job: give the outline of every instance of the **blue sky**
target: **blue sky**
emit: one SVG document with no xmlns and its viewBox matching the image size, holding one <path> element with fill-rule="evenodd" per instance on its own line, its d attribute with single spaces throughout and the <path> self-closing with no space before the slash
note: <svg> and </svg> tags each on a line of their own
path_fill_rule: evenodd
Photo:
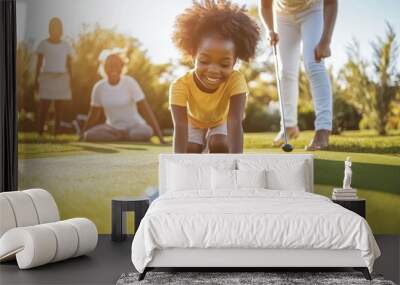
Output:
<svg viewBox="0 0 400 285">
<path fill-rule="evenodd" d="M 192 0 L 59 0 L 17 0 L 18 34 L 18 39 L 31 39 L 38 43 L 38 41 L 47 37 L 47 27 L 49 19 L 55 16 L 60 17 L 64 23 L 64 35 L 73 38 L 78 36 L 83 23 L 92 24 L 98 23 L 106 27 L 114 27 L 121 32 L 138 38 L 155 64 L 166 62 L 170 59 L 179 59 L 179 53 L 172 44 L 170 37 L 176 15 L 191 5 Z M 332 57 L 326 61 L 328 65 L 332 65 L 336 71 L 346 60 L 346 47 L 353 37 L 357 38 L 360 42 L 363 55 L 368 58 L 371 53 L 370 43 L 378 36 L 383 36 L 385 31 L 385 21 L 390 22 L 400 38 L 400 1 L 396 0 L 339 0 L 339 11 L 332 46 Z M 257 5 L 257 0 L 233 0 L 237 3 L 245 4 L 249 7 Z M 264 47 L 267 52 L 268 47 Z"/>
</svg>

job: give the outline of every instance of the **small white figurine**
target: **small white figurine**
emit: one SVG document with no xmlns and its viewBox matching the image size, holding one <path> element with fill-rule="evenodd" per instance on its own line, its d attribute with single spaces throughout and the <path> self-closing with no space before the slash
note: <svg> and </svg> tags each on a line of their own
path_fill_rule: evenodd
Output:
<svg viewBox="0 0 400 285">
<path fill-rule="evenodd" d="M 345 163 L 344 177 L 343 184 L 343 189 L 352 189 L 351 186 L 351 181 L 352 175 L 351 164 L 352 166 L 351 158 L 349 157 L 347 157 Z"/>
</svg>

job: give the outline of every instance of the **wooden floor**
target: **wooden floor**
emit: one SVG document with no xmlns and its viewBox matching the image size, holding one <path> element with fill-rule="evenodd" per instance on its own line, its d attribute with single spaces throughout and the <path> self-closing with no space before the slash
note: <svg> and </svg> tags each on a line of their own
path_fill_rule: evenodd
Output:
<svg viewBox="0 0 400 285">
<path fill-rule="evenodd" d="M 15 261 L 0 264 L 0 285 L 19 284 L 98 284 L 115 284 L 121 274 L 125 272 L 133 272 L 134 268 L 131 262 L 130 255 L 132 236 L 123 242 L 118 243 L 112 242 L 109 235 L 100 235 L 98 245 L 95 251 L 88 255 L 28 270 L 19 270 Z M 382 252 L 382 256 L 375 262 L 374 272 L 383 274 L 386 279 L 399 283 L 400 279 L 400 236 L 377 235 L 376 239 Z"/>
</svg>

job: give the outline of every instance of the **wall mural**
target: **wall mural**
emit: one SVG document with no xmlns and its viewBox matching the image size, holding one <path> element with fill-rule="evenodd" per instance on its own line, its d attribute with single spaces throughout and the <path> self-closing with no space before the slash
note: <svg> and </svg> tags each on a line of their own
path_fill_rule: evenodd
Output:
<svg viewBox="0 0 400 285">
<path fill-rule="evenodd" d="M 201 125 L 209 118 L 225 120 L 228 106 L 208 113 L 200 113 L 209 102 L 194 103 L 187 99 L 189 117 L 187 141 L 178 128 L 181 99 L 178 88 L 200 88 L 200 92 L 214 94 L 225 79 L 208 71 L 201 73 L 208 59 L 197 53 L 207 44 L 198 44 L 195 55 L 188 56 L 187 51 L 196 38 L 188 40 L 185 36 L 190 28 L 183 18 L 177 18 L 193 1 L 129 1 L 85 0 L 73 3 L 57 0 L 17 1 L 18 32 L 17 66 L 19 189 L 44 188 L 55 197 L 62 219 L 80 216 L 87 217 L 97 225 L 99 233 L 111 233 L 111 199 L 117 196 L 139 196 L 148 193 L 155 194 L 158 183 L 158 154 L 182 150 L 203 151 L 218 150 L 206 135 L 219 134 L 223 153 L 235 148 L 246 153 L 281 153 L 285 134 L 280 131 L 280 108 L 272 49 L 269 44 L 276 36 L 267 33 L 258 14 L 256 0 L 234 1 L 247 6 L 247 14 L 260 28 L 260 41 L 251 28 L 240 32 L 252 47 L 242 53 L 232 49 L 233 61 L 214 68 L 227 71 L 229 79 L 234 69 L 242 76 L 232 85 L 238 93 L 247 93 L 245 108 L 241 111 L 239 102 L 236 117 L 243 115 L 243 135 L 235 133 L 230 126 L 215 124 Z M 375 234 L 400 234 L 400 70 L 396 55 L 399 45 L 400 19 L 389 13 L 372 23 L 367 15 L 373 7 L 360 11 L 354 30 L 350 34 L 347 26 L 355 19 L 349 19 L 352 0 L 341 4 L 330 48 L 331 56 L 325 60 L 327 86 L 320 92 L 310 76 L 308 54 L 304 54 L 295 83 L 282 78 L 282 94 L 287 102 L 285 108 L 287 136 L 296 153 L 314 153 L 315 192 L 331 198 L 334 187 L 350 186 L 357 190 L 356 196 L 366 199 L 368 221 Z M 192 75 L 193 82 L 178 85 L 176 79 Z M 318 92 L 327 94 L 328 103 L 318 103 Z M 321 116 L 321 110 L 330 104 L 332 113 Z M 319 132 L 314 129 L 328 129 L 332 132 Z M 206 143 L 211 149 L 202 150 Z M 322 58 L 326 49 L 321 48 Z M 252 57 L 248 62 L 245 54 Z"/>
</svg>

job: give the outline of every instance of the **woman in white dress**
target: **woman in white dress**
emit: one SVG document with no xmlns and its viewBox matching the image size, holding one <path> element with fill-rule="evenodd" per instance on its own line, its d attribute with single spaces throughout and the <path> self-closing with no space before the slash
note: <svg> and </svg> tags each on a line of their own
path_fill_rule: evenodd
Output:
<svg viewBox="0 0 400 285">
<path fill-rule="evenodd" d="M 93 88 L 91 98 L 91 106 L 89 112 L 88 119 L 83 129 L 81 139 L 88 141 L 119 141 L 123 140 L 136 141 L 147 141 L 151 138 L 153 134 L 156 134 L 161 144 L 165 144 L 158 122 L 149 105 L 141 88 L 134 78 L 124 74 L 125 64 L 127 60 L 118 52 L 107 51 L 108 55 L 100 67 L 100 73 L 104 78 L 96 83 Z M 106 117 L 106 123 L 102 122 L 102 117 Z"/>
<path fill-rule="evenodd" d="M 49 23 L 49 37 L 45 40 L 41 41 L 37 49 L 37 58 L 36 73 L 34 85 L 35 90 L 39 92 L 39 107 L 38 130 L 39 136 L 43 133 L 47 115 L 51 102 L 54 102 L 55 112 L 55 121 L 54 134 L 58 133 L 62 114 L 64 110 L 66 101 L 72 100 L 70 84 L 71 76 L 71 65 L 72 47 L 62 39 L 63 29 L 63 24 L 59 18 L 52 18 Z"/>
<path fill-rule="evenodd" d="M 337 0 L 261 0 L 259 5 L 261 17 L 269 33 L 269 40 L 271 45 L 277 45 L 280 64 L 280 76 L 282 84 L 282 96 L 284 100 L 285 115 L 285 123 L 289 138 L 296 138 L 300 132 L 297 123 L 297 102 L 299 89 L 298 82 L 298 77 L 300 57 L 300 46 L 302 49 L 305 69 L 310 81 L 315 113 L 315 134 L 313 139 L 305 149 L 310 150 L 316 150 L 327 149 L 329 142 L 329 136 L 332 129 L 332 93 L 330 81 L 323 59 L 331 55 L 330 45 L 337 14 Z M 281 130 L 274 140 L 274 145 L 280 145 L 284 143 L 283 127 L 281 123 Z"/>
</svg>

